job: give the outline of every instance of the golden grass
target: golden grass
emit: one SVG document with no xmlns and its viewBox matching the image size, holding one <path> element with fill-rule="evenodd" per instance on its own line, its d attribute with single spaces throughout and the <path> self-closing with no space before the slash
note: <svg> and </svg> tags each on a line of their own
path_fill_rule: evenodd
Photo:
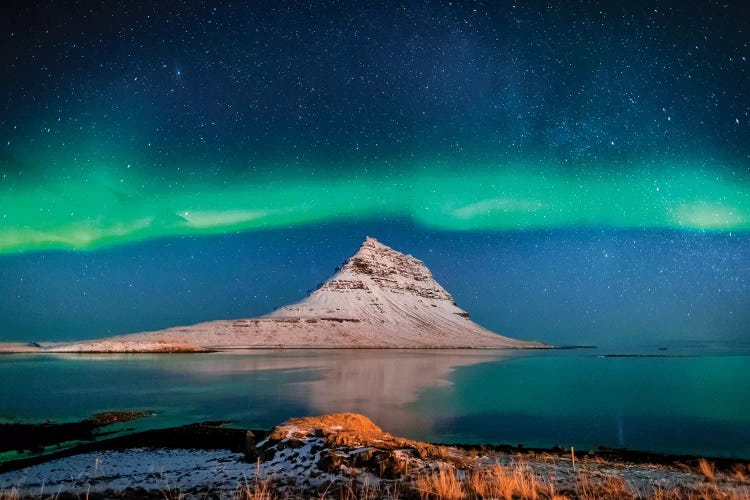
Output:
<svg viewBox="0 0 750 500">
<path fill-rule="evenodd" d="M 627 482 L 622 478 L 618 476 L 608 476 L 596 481 L 590 476 L 580 474 L 577 477 L 575 488 L 577 498 L 581 500 L 615 500 L 631 498 L 636 498 L 639 496 L 633 492 Z"/>
<path fill-rule="evenodd" d="M 638 491 L 621 476 L 596 474 L 583 463 L 572 477 L 563 475 L 558 481 L 554 475 L 537 476 L 530 464 L 520 461 L 507 467 L 500 464 L 466 470 L 461 467 L 444 466 L 437 470 L 414 475 L 411 481 L 405 477 L 396 481 L 380 481 L 369 485 L 365 476 L 350 480 L 348 484 L 330 483 L 325 491 L 314 492 L 283 488 L 278 484 L 260 477 L 260 462 L 254 478 L 248 479 L 226 498 L 237 500 L 291 500 L 315 498 L 337 500 L 383 500 L 400 498 L 434 500 L 474 500 L 487 499 L 510 500 L 601 500 L 640 499 L 666 500 L 750 500 L 750 487 L 747 483 L 748 464 L 738 464 L 728 474 L 719 476 L 714 463 L 702 459 L 696 467 L 707 480 L 702 482 L 696 475 L 697 481 L 674 487 L 652 487 L 640 485 L 646 490 Z M 0 490 L 0 500 L 20 500 L 19 490 Z M 168 499 L 183 497 L 179 490 L 168 490 L 162 494 Z"/>
<path fill-rule="evenodd" d="M 517 498 L 532 500 L 539 499 L 542 488 L 533 472 L 522 464 L 518 464 L 511 468 L 498 464 L 490 468 L 470 472 L 467 477 L 467 488 L 470 494 L 475 497 L 511 500 Z"/>
<path fill-rule="evenodd" d="M 2 491 L 0 491 L 0 500 L 19 500 L 20 496 L 18 490 L 15 488 L 11 488 L 13 489 Z"/>
<path fill-rule="evenodd" d="M 357 500 L 357 494 L 351 486 L 342 487 L 339 491 L 338 500 Z M 325 492 L 320 495 L 320 499 L 325 500 L 327 497 L 327 493 Z"/>
<path fill-rule="evenodd" d="M 696 490 L 688 490 L 682 487 L 678 487 L 670 489 L 665 489 L 659 486 L 654 490 L 649 498 L 652 500 L 747 500 L 750 496 L 750 491 L 746 490 L 742 491 L 723 491 L 719 489 L 713 484 L 707 484 Z"/>
<path fill-rule="evenodd" d="M 279 497 L 270 481 L 257 479 L 250 483 L 247 482 L 239 487 L 235 494 L 235 500 L 272 500 Z"/>
<path fill-rule="evenodd" d="M 715 464 L 706 460 L 702 458 L 699 461 L 699 469 L 708 481 L 713 482 L 716 480 L 715 474 Z"/>
<path fill-rule="evenodd" d="M 461 481 L 458 480 L 454 468 L 447 470 L 440 470 L 436 473 L 419 475 L 415 481 L 414 488 L 419 494 L 421 498 L 426 499 L 455 500 L 463 499 L 465 494 Z"/>
<path fill-rule="evenodd" d="M 442 470 L 432 474 L 420 476 L 415 483 L 415 488 L 422 499 L 442 499 L 446 500 L 469 499 L 528 500 L 571 500 L 571 497 L 556 493 L 552 483 L 548 486 L 543 484 L 528 466 L 521 463 L 508 468 L 498 464 L 489 468 L 469 471 L 463 481 L 459 480 L 453 470 Z M 573 498 L 584 500 L 606 499 L 617 500 L 637 497 L 622 478 L 614 476 L 595 481 L 588 476 L 581 475 L 575 489 Z"/>
<path fill-rule="evenodd" d="M 392 484 L 386 485 L 384 489 L 382 498 L 392 500 L 396 500 L 402 498 L 403 494 L 402 485 L 402 481 L 394 481 Z"/>
<path fill-rule="evenodd" d="M 705 483 L 696 487 L 685 487 L 681 486 L 670 488 L 657 487 L 652 491 L 640 492 L 636 490 L 621 476 L 606 476 L 596 477 L 579 469 L 574 486 L 558 494 L 552 477 L 547 484 L 541 481 L 528 466 L 521 463 L 510 467 L 506 467 L 498 464 L 488 468 L 468 471 L 461 480 L 454 469 L 440 470 L 436 472 L 419 476 L 413 486 L 415 492 L 423 499 L 442 499 L 447 500 L 470 499 L 525 500 L 614 500 L 647 498 L 657 500 L 746 500 L 750 498 L 747 489 L 742 490 L 727 488 L 720 488 L 714 483 Z"/>
<path fill-rule="evenodd" d="M 747 474 L 750 473 L 750 464 L 747 465 L 743 464 L 735 464 L 732 468 L 732 476 L 739 481 L 744 482 L 748 481 L 748 477 Z"/>
</svg>

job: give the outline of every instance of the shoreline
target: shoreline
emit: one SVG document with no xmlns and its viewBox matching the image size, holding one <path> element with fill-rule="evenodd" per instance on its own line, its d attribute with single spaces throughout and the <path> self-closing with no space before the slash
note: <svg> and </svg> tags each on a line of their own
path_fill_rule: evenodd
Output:
<svg viewBox="0 0 750 500">
<path fill-rule="evenodd" d="M 500 444 L 483 445 L 426 443 L 396 437 L 384 432 L 362 415 L 338 414 L 311 418 L 293 419 L 270 430 L 253 430 L 227 427 L 228 422 L 208 422 L 128 434 L 87 442 L 49 453 L 0 463 L 0 492 L 16 479 L 44 476 L 63 469 L 67 475 L 84 472 L 72 469 L 83 466 L 90 468 L 106 458 L 114 467 L 107 480 L 96 479 L 95 491 L 114 493 L 120 484 L 150 492 L 154 485 L 133 472 L 140 466 L 164 459 L 166 468 L 178 456 L 182 475 L 200 477 L 199 471 L 205 471 L 205 464 L 217 461 L 233 471 L 221 486 L 220 498 L 236 490 L 242 477 L 258 481 L 257 472 L 261 471 L 277 495 L 290 488 L 311 494 L 323 487 L 350 485 L 363 480 L 378 484 L 381 489 L 399 482 L 407 485 L 446 471 L 463 478 L 501 466 L 514 473 L 536 475 L 541 489 L 543 480 L 557 481 L 566 498 L 584 498 L 574 491 L 583 471 L 592 476 L 586 480 L 619 477 L 638 490 L 670 487 L 692 492 L 709 485 L 727 498 L 743 498 L 732 493 L 750 494 L 750 459 L 674 455 L 622 449 L 574 450 L 563 448 L 530 448 Z M 175 482 L 187 496 L 203 496 L 216 485 L 193 481 L 184 488 Z M 32 495 L 34 486 L 30 482 L 27 489 L 21 484 L 10 486 Z M 61 491 L 80 491 L 60 480 Z M 128 472 L 115 466 L 122 461 L 132 464 Z M 703 467 L 715 478 L 709 481 Z M 50 484 L 54 477 L 42 477 Z M 520 463 L 527 471 L 516 470 Z"/>
<path fill-rule="evenodd" d="M 358 351 L 368 350 L 391 351 L 449 351 L 453 350 L 468 351 L 549 351 L 588 350 L 599 349 L 597 345 L 561 345 L 521 346 L 494 347 L 462 346 L 387 346 L 378 345 L 370 346 L 288 345 L 251 345 L 211 346 L 199 347 L 191 345 L 187 346 L 161 346 L 151 349 L 101 350 L 83 350 L 77 351 L 55 350 L 56 346 L 68 345 L 68 342 L 54 343 L 44 343 L 0 342 L 0 355 L 27 354 L 61 354 L 65 355 L 80 354 L 187 354 L 199 354 L 246 351 L 277 351 L 282 350 L 301 351 L 312 350 L 335 351 L 345 351 L 349 350 Z M 608 357 L 636 357 L 641 355 L 609 355 L 602 355 Z M 76 345 L 86 341 L 80 341 Z"/>
<path fill-rule="evenodd" d="M 63 350 L 55 346 L 51 347 L 31 345 L 7 344 L 0 343 L 0 355 L 7 354 L 202 354 L 220 352 L 228 352 L 250 350 L 266 351 L 289 350 L 301 351 L 310 350 L 338 350 L 381 350 L 388 351 L 401 350 L 416 351 L 420 350 L 431 351 L 446 351 L 455 350 L 478 351 L 506 351 L 595 349 L 597 346 L 525 346 L 521 347 L 511 346 L 504 347 L 452 346 L 411 346 L 407 345 L 401 346 L 364 345 L 348 346 L 318 345 L 265 345 L 199 346 L 188 345 L 180 346 L 157 346 L 153 348 L 141 347 L 122 349 L 83 350 Z"/>
<path fill-rule="evenodd" d="M 245 436 L 250 433 L 257 437 L 264 437 L 272 433 L 274 429 L 255 429 L 232 427 L 232 421 L 205 421 L 178 426 L 127 433 L 102 439 L 89 438 L 84 436 L 68 441 L 51 442 L 51 447 L 77 441 L 75 445 L 55 451 L 0 462 L 0 474 L 70 456 L 97 451 L 119 451 L 134 448 L 195 449 L 224 449 L 237 452 L 245 452 Z M 432 446 L 454 448 L 468 452 L 495 452 L 524 455 L 545 454 L 568 458 L 573 454 L 578 458 L 597 458 L 617 463 L 655 464 L 696 463 L 704 459 L 714 463 L 719 470 L 730 470 L 734 464 L 744 463 L 750 466 L 750 458 L 671 453 L 602 446 L 592 449 L 573 449 L 561 446 L 543 447 L 530 447 L 522 445 L 479 443 L 428 442 Z M 91 420 L 87 420 L 57 424 L 0 424 L 0 441 L 7 436 L 3 428 L 7 426 L 26 426 L 30 435 L 36 434 L 36 430 L 51 425 L 81 427 Z M 103 437 L 115 433 L 106 431 L 98 435 Z M 141 413 L 146 414 L 151 412 L 106 412 L 111 413 Z"/>
</svg>

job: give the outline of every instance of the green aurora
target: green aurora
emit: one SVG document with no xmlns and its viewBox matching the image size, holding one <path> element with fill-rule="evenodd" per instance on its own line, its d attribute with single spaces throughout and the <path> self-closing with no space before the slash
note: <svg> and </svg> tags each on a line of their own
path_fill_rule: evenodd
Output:
<svg viewBox="0 0 750 500">
<path fill-rule="evenodd" d="M 403 218 L 424 227 L 452 231 L 509 231 L 569 227 L 654 228 L 711 231 L 750 231 L 750 188 L 746 180 L 730 173 L 726 166 L 707 166 L 701 163 L 645 168 L 614 174 L 602 167 L 574 173 L 559 166 L 476 164 L 469 166 L 426 162 L 392 170 L 387 174 L 375 174 L 317 177 L 309 173 L 322 169 L 285 173 L 274 179 L 233 177 L 204 180 L 165 179 L 130 169 L 104 169 L 89 175 L 22 183 L 5 182 L 0 191 L 0 253 L 10 253 L 47 249 L 89 250 L 106 246 L 170 236 L 226 233 L 350 220 Z"/>
</svg>

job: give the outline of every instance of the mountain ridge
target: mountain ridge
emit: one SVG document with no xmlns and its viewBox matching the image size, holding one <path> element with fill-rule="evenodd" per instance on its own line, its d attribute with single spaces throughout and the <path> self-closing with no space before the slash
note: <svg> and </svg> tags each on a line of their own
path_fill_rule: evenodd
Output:
<svg viewBox="0 0 750 500">
<path fill-rule="evenodd" d="M 298 302 L 280 307 L 263 316 L 230 320 L 218 320 L 154 331 L 128 334 L 98 340 L 44 345 L 44 350 L 55 352 L 157 352 L 194 351 L 239 348 L 535 348 L 548 347 L 543 344 L 504 337 L 471 321 L 468 313 L 457 306 L 451 294 L 438 283 L 424 262 L 411 255 L 399 252 L 368 236 L 357 251 L 327 280 Z"/>
</svg>

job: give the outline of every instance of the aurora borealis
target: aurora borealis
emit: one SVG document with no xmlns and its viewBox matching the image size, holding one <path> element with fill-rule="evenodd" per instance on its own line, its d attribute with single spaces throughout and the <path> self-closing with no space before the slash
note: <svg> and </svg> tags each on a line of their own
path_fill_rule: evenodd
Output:
<svg viewBox="0 0 750 500">
<path fill-rule="evenodd" d="M 0 236 L 0 250 L 8 252 L 30 249 L 53 248 L 83 249 L 157 237 L 262 229 L 345 220 L 363 220 L 381 217 L 403 218 L 425 227 L 444 230 L 518 230 L 561 227 L 668 228 L 687 230 L 747 230 L 750 226 L 749 191 L 737 180 L 727 181 L 708 171 L 678 170 L 670 175 L 641 173 L 615 179 L 585 173 L 574 177 L 558 171 L 522 168 L 518 169 L 484 168 L 478 171 L 452 166 L 428 169 L 429 174 L 415 174 L 411 168 L 396 178 L 380 179 L 376 176 L 349 179 L 316 179 L 301 172 L 294 180 L 235 181 L 229 183 L 184 185 L 167 191 L 152 189 L 150 181 L 125 172 L 122 178 L 88 178 L 6 191 L 5 225 Z"/>
<path fill-rule="evenodd" d="M 315 3 L 282 2 L 138 5 L 83 1 L 64 8 L 53 3 L 4 4 L 0 128 L 0 338 L 89 336 L 168 326 L 175 323 L 256 314 L 294 298 L 321 279 L 369 233 L 421 258 L 454 289 L 459 303 L 491 327 L 512 336 L 599 342 L 605 333 L 594 333 L 626 311 L 648 338 L 743 339 L 750 302 L 747 240 L 750 224 L 750 13 L 743 3 L 689 2 L 397 2 Z M 238 254 L 254 269 L 252 294 L 232 285 L 207 285 L 208 274 L 230 281 Z M 454 266 L 482 268 L 490 263 L 471 285 L 451 278 Z M 592 309 L 589 297 L 601 288 L 620 291 Z M 192 260 L 198 247 L 202 267 L 166 265 L 165 258 Z M 548 291 L 568 288 L 566 307 Z M 186 299 L 186 290 L 204 291 L 202 297 Z M 278 273 L 287 266 L 297 271 L 286 279 Z M 607 254 L 606 269 L 592 262 Z M 495 301 L 508 305 L 498 313 Z"/>
</svg>

